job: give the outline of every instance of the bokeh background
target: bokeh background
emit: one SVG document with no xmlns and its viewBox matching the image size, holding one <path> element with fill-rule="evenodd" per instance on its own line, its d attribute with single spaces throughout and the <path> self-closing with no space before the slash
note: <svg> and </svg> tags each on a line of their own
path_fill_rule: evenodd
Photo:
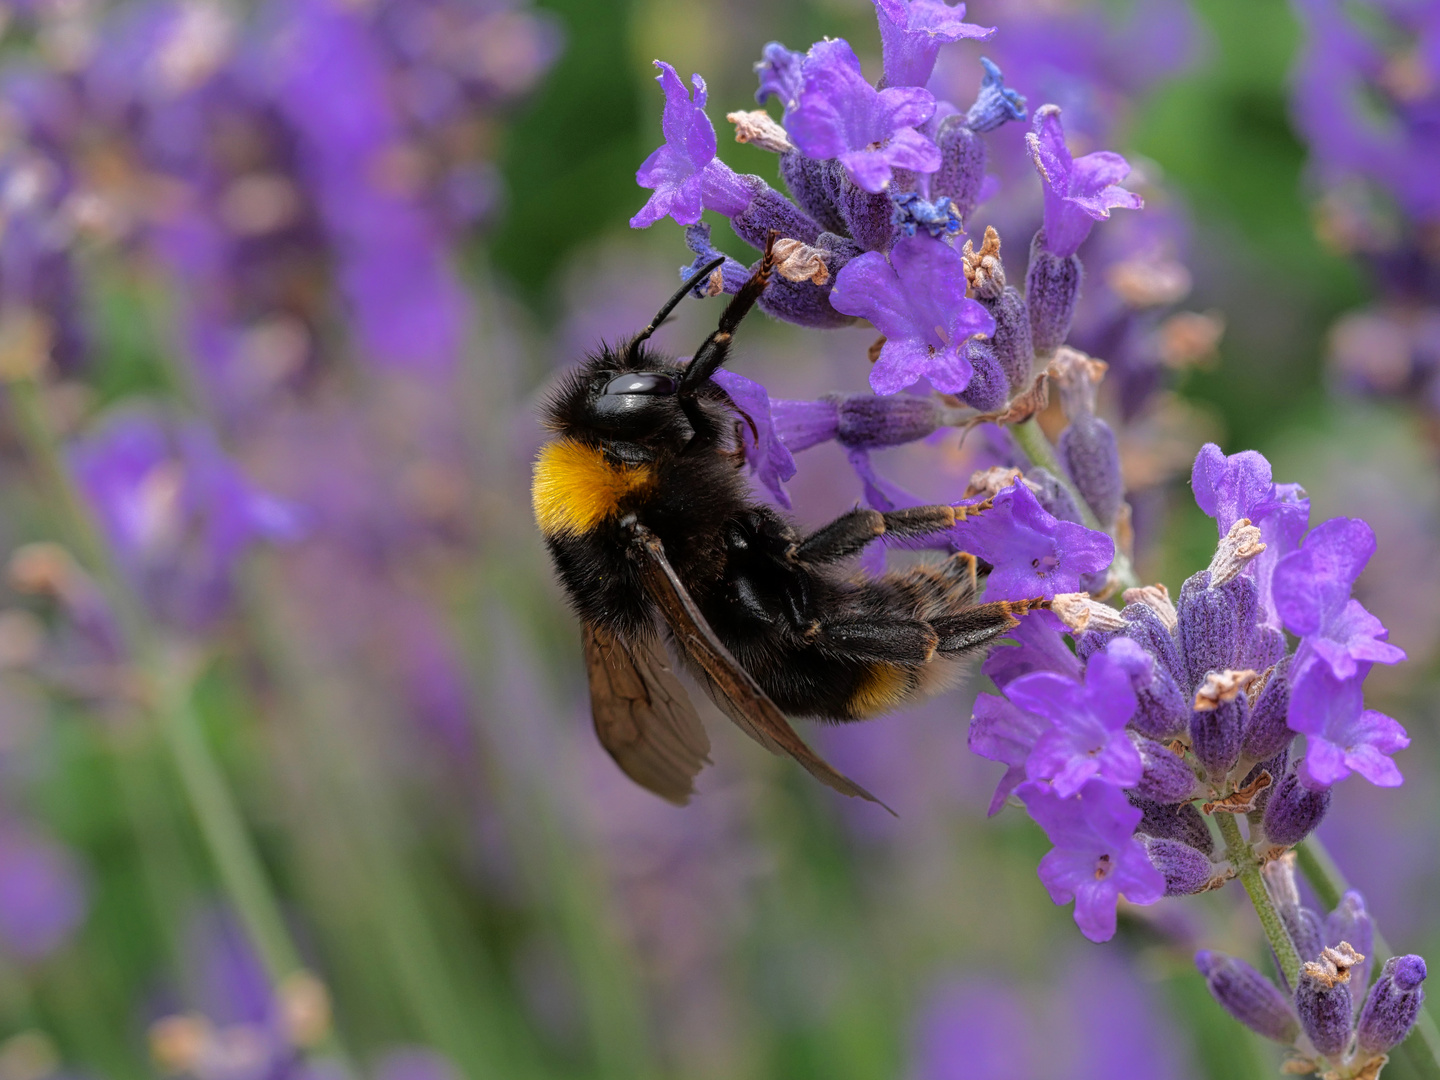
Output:
<svg viewBox="0 0 1440 1080">
<path fill-rule="evenodd" d="M 692 806 L 679 810 L 629 785 L 591 735 L 579 645 L 528 512 L 528 465 L 542 437 L 535 408 L 549 378 L 599 341 L 644 324 L 690 258 L 673 223 L 634 233 L 635 168 L 660 140 L 653 57 L 706 77 L 725 161 L 774 180 L 774 158 L 729 141 L 723 113 L 754 106 L 752 64 L 763 44 L 845 36 L 877 75 L 880 45 L 867 0 L 291 0 L 226 4 L 29 0 L 1 5 L 0 292 L 0 886 L 0 1080 L 88 1077 L 647 1078 L 1197 1080 L 1275 1075 L 1279 1055 L 1214 1006 L 1190 959 L 1201 945 L 1259 960 L 1263 940 L 1238 888 L 1125 911 L 1114 943 L 1088 944 L 1034 878 L 1045 837 L 1019 812 L 984 818 L 997 768 L 965 750 L 972 686 L 903 715 L 812 735 L 837 765 L 898 808 L 898 819 L 842 799 L 715 722 L 715 759 Z M 1411 660 L 1374 673 L 1371 701 L 1411 730 L 1400 791 L 1342 784 L 1321 833 L 1396 949 L 1440 957 L 1440 671 L 1440 458 L 1427 372 L 1439 363 L 1435 206 L 1349 175 L 1332 136 L 1347 118 L 1297 71 L 1360 71 L 1381 129 L 1433 164 L 1440 135 L 1440 19 L 1434 2 L 1379 1 L 1338 31 L 1329 5 L 1268 0 L 978 0 L 970 18 L 1001 28 L 991 43 L 947 47 L 934 85 L 967 103 L 983 50 L 1033 105 L 1061 103 L 1075 148 L 1124 151 L 1148 209 L 1098 229 L 1083 252 L 1090 278 L 1073 342 L 1113 364 L 1105 407 L 1121 431 L 1143 579 L 1178 583 L 1208 561 L 1215 534 L 1187 492 L 1189 462 L 1203 440 L 1262 451 L 1328 515 L 1365 516 L 1381 546 L 1358 591 Z M 809 332 L 754 317 L 734 366 L 785 398 L 865 388 L 867 331 Z M 1022 252 L 1040 207 L 1018 124 L 991 143 L 1001 194 L 977 214 Z M 956 435 L 876 456 L 885 473 L 937 498 L 965 483 L 970 453 Z M 859 485 L 833 446 L 801 456 L 795 514 L 816 523 L 854 503 Z M 687 302 L 656 339 L 685 354 L 719 312 L 716 302 Z M 716 244 L 744 259 L 744 248 L 717 218 Z M 1384 63 L 1352 54 L 1370 40 Z"/>
</svg>

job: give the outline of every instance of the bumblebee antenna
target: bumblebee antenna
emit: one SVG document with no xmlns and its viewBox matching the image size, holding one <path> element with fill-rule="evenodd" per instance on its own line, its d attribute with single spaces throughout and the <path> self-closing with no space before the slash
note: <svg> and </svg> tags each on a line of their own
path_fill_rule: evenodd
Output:
<svg viewBox="0 0 1440 1080">
<path fill-rule="evenodd" d="M 628 352 L 633 355 L 637 347 L 652 335 L 697 283 L 710 275 L 725 262 L 726 256 L 720 255 L 703 266 L 684 282 L 676 292 L 663 306 L 651 322 L 633 339 L 628 347 Z"/>
</svg>

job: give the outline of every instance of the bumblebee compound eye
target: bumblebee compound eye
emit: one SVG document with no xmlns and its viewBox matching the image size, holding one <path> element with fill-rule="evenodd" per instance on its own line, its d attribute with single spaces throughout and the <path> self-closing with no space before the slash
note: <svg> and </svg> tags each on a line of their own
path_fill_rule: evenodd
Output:
<svg viewBox="0 0 1440 1080">
<path fill-rule="evenodd" d="M 631 394 L 652 396 L 673 395 L 676 391 L 677 384 L 675 379 L 670 376 L 658 373 L 640 372 L 619 375 L 609 381 L 602 392 L 606 395 L 627 395 Z"/>
</svg>

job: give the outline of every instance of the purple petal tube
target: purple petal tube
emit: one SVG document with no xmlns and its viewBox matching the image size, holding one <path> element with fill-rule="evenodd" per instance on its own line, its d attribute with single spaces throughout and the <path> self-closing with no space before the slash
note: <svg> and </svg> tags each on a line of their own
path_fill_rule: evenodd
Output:
<svg viewBox="0 0 1440 1080">
<path fill-rule="evenodd" d="M 930 190 L 936 198 L 947 197 L 953 201 L 962 221 L 968 221 L 976 206 L 984 179 L 987 159 L 985 141 L 965 123 L 964 116 L 951 115 L 940 122 L 936 136 L 941 155 L 941 167 L 931 178 Z"/>
<path fill-rule="evenodd" d="M 1213 854 L 1214 839 L 1200 813 L 1192 803 L 1173 803 L 1163 804 L 1144 799 L 1130 793 L 1130 801 L 1142 811 L 1142 818 L 1136 830 L 1151 836 L 1176 840 L 1207 855 Z"/>
<path fill-rule="evenodd" d="M 1209 588 L 1209 573 L 1203 571 L 1188 579 L 1182 587 L 1177 604 L 1178 620 L 1177 630 L 1185 663 L 1185 675 L 1192 690 L 1200 685 L 1208 672 L 1233 669 L 1235 665 L 1237 619 L 1233 600 L 1226 591 Z"/>
<path fill-rule="evenodd" d="M 847 233 L 865 250 L 887 251 L 895 237 L 894 208 L 888 191 L 873 193 L 862 188 L 853 181 L 839 162 L 834 161 L 825 175 L 825 190 L 828 197 L 837 207 Z"/>
<path fill-rule="evenodd" d="M 1206 710 L 1197 709 L 1192 712 L 1190 729 L 1193 751 L 1212 779 L 1225 776 L 1239 761 L 1242 735 L 1248 710 L 1243 691 L 1229 701 L 1222 701 L 1215 708 Z"/>
<path fill-rule="evenodd" d="M 1245 961 L 1207 950 L 1196 953 L 1195 962 L 1216 1001 L 1235 1019 L 1263 1036 L 1285 1045 L 1292 1044 L 1300 1032 L 1300 1025 L 1290 1003 L 1278 988 Z"/>
<path fill-rule="evenodd" d="M 1420 956 L 1411 954 L 1387 960 L 1377 981 L 1367 997 L 1359 1020 L 1358 1045 L 1361 1052 L 1372 1056 L 1387 1052 L 1405 1039 L 1415 1022 L 1424 999 L 1423 982 L 1427 975 L 1425 962 Z"/>
<path fill-rule="evenodd" d="M 1281 780 L 1267 801 L 1262 820 L 1263 829 L 1267 838 L 1274 843 L 1288 846 L 1297 844 L 1314 830 L 1322 820 L 1330 805 L 1331 788 L 1313 792 L 1304 786 L 1292 771 Z"/>
<path fill-rule="evenodd" d="M 1352 1000 L 1348 984 L 1337 980 L 1327 985 L 1330 981 L 1308 971 L 1302 972 L 1295 996 L 1296 1010 L 1303 1028 L 1318 1051 L 1328 1057 L 1337 1058 L 1343 1054 L 1351 1038 L 1353 1019 Z"/>
<path fill-rule="evenodd" d="M 1245 757 L 1258 760 L 1269 759 L 1291 744 L 1295 734 L 1286 722 L 1290 698 L 1290 689 L 1287 674 L 1289 663 L 1288 656 L 1276 666 L 1249 715 L 1242 745 L 1242 752 Z"/>
<path fill-rule="evenodd" d="M 991 345 L 1008 381 L 1013 394 L 1029 388 L 1033 375 L 1034 350 L 1031 333 L 1029 310 L 1023 297 L 1013 286 L 1006 286 L 998 297 L 990 298 L 977 290 L 977 298 L 995 319 L 996 329 L 991 341 Z"/>
<path fill-rule="evenodd" d="M 1174 839 L 1141 836 L 1142 841 L 1152 864 L 1164 875 L 1166 883 L 1165 895 L 1170 896 L 1192 895 L 1205 889 L 1214 876 L 1216 870 L 1208 857 L 1192 847 Z"/>
<path fill-rule="evenodd" d="M 926 437 L 936 430 L 941 420 L 940 406 L 936 398 L 905 394 L 886 396 L 860 394 L 856 395 L 836 395 L 838 425 L 836 439 L 849 449 L 874 449 L 912 442 Z"/>
<path fill-rule="evenodd" d="M 1136 793 L 1143 798 L 1156 803 L 1177 803 L 1189 798 L 1197 780 L 1189 765 L 1180 757 L 1158 742 L 1143 737 L 1135 739 L 1145 771 L 1134 789 Z"/>
<path fill-rule="evenodd" d="M 989 341 L 971 339 L 965 343 L 964 354 L 972 369 L 970 381 L 958 396 L 968 405 L 983 412 L 995 411 L 1003 408 L 1009 396 L 1009 383 Z"/>
<path fill-rule="evenodd" d="M 744 175 L 743 179 L 749 186 L 751 199 L 744 208 L 730 216 L 731 226 L 739 237 L 757 250 L 764 250 L 770 229 L 777 229 L 781 237 L 799 240 L 806 244 L 815 245 L 821 232 L 819 225 L 809 216 L 758 177 Z"/>
<path fill-rule="evenodd" d="M 1102 525 L 1108 527 L 1114 524 L 1124 498 L 1117 439 L 1106 421 L 1092 415 L 1080 415 L 1061 433 L 1056 449 L 1061 461 L 1083 497 Z"/>
<path fill-rule="evenodd" d="M 1036 356 L 1047 357 L 1066 341 L 1083 279 L 1083 267 L 1077 255 L 1056 256 L 1044 248 L 1044 233 L 1041 229 L 1032 240 L 1026 279 L 1025 297 L 1029 312 L 1033 347 Z"/>
<path fill-rule="evenodd" d="M 832 162 L 807 157 L 797 151 L 789 151 L 780 157 L 780 174 L 797 203 L 825 230 L 838 234 L 844 234 L 845 223 L 838 207 L 828 193 L 826 176 Z"/>
</svg>

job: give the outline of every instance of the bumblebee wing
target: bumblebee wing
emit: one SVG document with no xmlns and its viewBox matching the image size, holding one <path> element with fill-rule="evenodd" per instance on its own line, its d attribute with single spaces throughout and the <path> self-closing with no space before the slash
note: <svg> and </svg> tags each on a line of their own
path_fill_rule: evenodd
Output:
<svg viewBox="0 0 1440 1080">
<path fill-rule="evenodd" d="M 584 648 L 590 686 L 593 721 L 600 742 L 626 775 L 646 789 L 677 805 L 685 805 L 693 793 L 693 779 L 708 762 L 709 740 L 685 690 L 670 667 L 659 640 L 632 643 L 601 628 L 587 625 L 584 631 Z"/>
<path fill-rule="evenodd" d="M 713 698 L 734 722 L 772 752 L 788 754 L 818 780 L 842 794 L 860 797 L 884 806 L 875 796 L 831 767 L 806 744 L 749 673 L 741 667 L 713 631 L 667 559 L 659 538 L 642 526 L 637 528 L 635 544 L 640 553 L 646 591 L 656 602 L 679 647 L 706 676 Z"/>
</svg>

